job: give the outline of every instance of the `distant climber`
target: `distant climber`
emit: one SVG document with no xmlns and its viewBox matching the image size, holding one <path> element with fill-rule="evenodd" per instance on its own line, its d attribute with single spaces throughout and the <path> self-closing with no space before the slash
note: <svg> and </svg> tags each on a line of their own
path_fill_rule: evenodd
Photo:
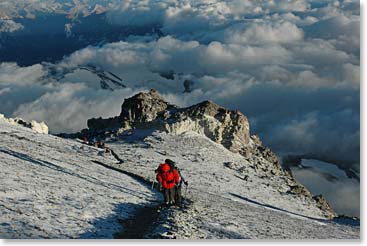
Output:
<svg viewBox="0 0 367 246">
<path fill-rule="evenodd" d="M 96 146 L 98 148 L 105 149 L 105 143 L 102 141 L 97 141 Z"/>
<path fill-rule="evenodd" d="M 176 169 L 165 162 L 165 163 L 159 165 L 158 169 L 156 171 L 156 178 L 157 180 L 161 185 L 163 189 L 164 197 L 166 206 L 167 205 L 174 205 L 175 203 L 176 189 L 176 185 L 178 185 L 180 181 L 180 177 L 178 172 L 177 169 Z"/>
<path fill-rule="evenodd" d="M 83 142 L 81 143 L 92 146 L 102 149 L 106 150 L 105 151 L 105 153 L 110 153 L 119 163 L 120 164 L 125 162 L 121 159 L 119 157 L 113 150 L 105 145 L 105 142 L 104 142 L 100 140 L 98 140 L 98 142 L 96 137 L 94 137 L 90 140 L 85 136 L 82 138 Z"/>
<path fill-rule="evenodd" d="M 81 143 L 86 144 L 88 145 L 89 143 L 87 137 L 84 136 L 82 140 L 84 141 Z"/>
</svg>

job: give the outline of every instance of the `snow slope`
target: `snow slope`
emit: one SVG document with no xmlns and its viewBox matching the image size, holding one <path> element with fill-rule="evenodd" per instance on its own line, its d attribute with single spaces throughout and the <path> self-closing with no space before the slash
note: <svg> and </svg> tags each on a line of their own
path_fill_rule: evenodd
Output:
<svg viewBox="0 0 367 246">
<path fill-rule="evenodd" d="M 179 135 L 174 135 L 161 132 L 152 132 L 140 130 L 120 141 L 112 141 L 108 144 L 127 162 L 114 166 L 154 180 L 154 169 L 167 158 L 174 160 L 178 163 L 184 177 L 189 183 L 188 190 L 183 189 L 183 193 L 193 202 L 187 209 L 170 211 L 169 223 L 164 222 L 157 226 L 156 233 L 160 234 L 169 232 L 170 237 L 182 239 L 215 238 L 250 238 L 254 239 L 289 238 L 295 239 L 306 238 L 359 238 L 359 226 L 351 226 L 338 224 L 334 221 L 325 219 L 325 214 L 316 206 L 316 202 L 312 199 L 288 193 L 289 186 L 288 179 L 281 176 L 265 177 L 261 171 L 250 168 L 240 168 L 241 172 L 226 167 L 226 163 L 231 162 L 243 167 L 250 163 L 241 155 L 233 153 L 222 146 L 197 133 L 189 132 Z M 242 178 L 246 175 L 250 178 L 246 181 Z"/>
<path fill-rule="evenodd" d="M 159 201 L 161 197 L 137 180 L 126 175 L 106 168 L 92 162 L 93 160 L 102 161 L 108 163 L 109 160 L 103 157 L 98 149 L 81 144 L 75 141 L 62 139 L 55 136 L 35 133 L 30 129 L 0 121 L 0 181 L 0 238 L 112 238 L 114 233 L 118 233 L 122 229 L 119 221 L 130 217 L 135 210 L 143 206 Z"/>
<path fill-rule="evenodd" d="M 111 139 L 107 143 L 125 162 L 119 165 L 111 155 L 104 154 L 94 147 L 83 145 L 76 141 L 64 139 L 49 135 L 35 133 L 30 129 L 0 121 L 0 163 L 1 167 L 0 204 L 0 238 L 111 238 L 125 230 L 122 222 L 138 216 L 141 210 L 148 207 L 157 208 L 158 216 L 153 222 L 153 227 L 142 237 L 149 238 L 168 238 L 189 239 L 212 238 L 270 238 L 359 238 L 359 225 L 342 224 L 325 219 L 325 214 L 316 206 L 315 201 L 287 192 L 289 185 L 287 180 L 280 176 L 264 176 L 260 169 L 255 171 L 243 156 L 231 152 L 200 134 L 189 132 L 179 135 L 140 130 L 129 136 L 125 136 L 120 139 Z M 162 197 L 145 184 L 132 176 L 104 167 L 109 166 L 154 181 L 154 168 L 167 157 L 175 160 L 181 168 L 182 173 L 189 183 L 188 190 L 183 189 L 183 193 L 187 198 L 183 209 L 158 207 L 157 203 L 162 202 Z M 246 182 L 243 178 L 246 174 L 248 178 Z M 138 220 L 133 223 L 142 223 Z"/>
</svg>

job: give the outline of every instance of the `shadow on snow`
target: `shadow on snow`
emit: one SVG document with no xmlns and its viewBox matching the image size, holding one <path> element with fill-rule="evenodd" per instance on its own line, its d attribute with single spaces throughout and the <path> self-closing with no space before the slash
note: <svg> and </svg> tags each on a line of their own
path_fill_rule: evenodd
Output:
<svg viewBox="0 0 367 246">
<path fill-rule="evenodd" d="M 321 222 L 328 223 L 334 223 L 343 225 L 356 226 L 360 226 L 360 222 L 358 219 L 348 218 L 339 218 L 337 217 L 330 220 L 326 219 L 322 219 L 311 217 L 296 213 L 280 208 L 276 207 L 272 205 L 261 203 L 260 202 L 232 193 L 228 193 L 231 195 L 237 198 L 239 198 L 253 204 L 259 205 L 259 206 L 272 209 L 274 210 L 283 212 L 288 214 L 297 216 Z"/>
<path fill-rule="evenodd" d="M 146 206 L 137 204 L 129 203 L 119 203 L 113 210 L 113 212 L 106 217 L 97 218 L 91 221 L 90 223 L 93 227 L 89 230 L 79 235 L 78 238 L 85 239 L 101 239 L 105 238 L 126 239 L 140 239 L 144 238 L 144 235 L 149 232 L 154 221 L 157 216 L 157 211 L 156 206 Z"/>
<path fill-rule="evenodd" d="M 21 153 L 14 151 L 8 149 L 0 148 L 0 153 L 4 153 L 20 159 L 28 162 L 34 165 L 38 165 L 44 167 L 70 175 L 79 178 L 88 182 L 121 192 L 143 199 L 147 199 L 147 200 L 151 199 L 147 194 L 131 189 L 105 181 L 102 181 L 98 179 L 88 175 L 84 173 L 83 174 L 79 174 L 73 171 L 63 167 L 57 165 L 51 162 L 43 160 L 36 159 L 26 154 Z"/>
</svg>

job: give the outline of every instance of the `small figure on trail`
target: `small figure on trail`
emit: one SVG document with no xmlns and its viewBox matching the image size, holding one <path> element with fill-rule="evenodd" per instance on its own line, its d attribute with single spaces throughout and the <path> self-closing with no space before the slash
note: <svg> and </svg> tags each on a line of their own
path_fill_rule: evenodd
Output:
<svg viewBox="0 0 367 246">
<path fill-rule="evenodd" d="M 180 181 L 180 177 L 178 172 L 175 168 L 171 167 L 168 163 L 163 163 L 165 164 L 160 164 L 159 168 L 156 171 L 157 175 L 156 177 L 159 183 L 162 185 L 164 193 L 164 197 L 166 205 L 173 205 L 175 204 L 176 186 Z"/>
<path fill-rule="evenodd" d="M 105 149 L 105 143 L 102 141 L 97 141 L 97 147 L 103 149 Z"/>
<path fill-rule="evenodd" d="M 92 137 L 88 142 L 89 145 L 91 146 L 95 146 L 96 147 L 97 140 L 96 137 Z"/>
<path fill-rule="evenodd" d="M 110 147 L 106 146 L 105 142 L 96 138 L 95 136 L 88 139 L 85 135 L 83 138 L 83 144 L 85 144 L 96 147 L 102 149 L 104 149 L 104 153 L 110 154 L 119 162 L 117 163 L 121 164 L 125 162 L 121 159 L 119 157 Z"/>
<path fill-rule="evenodd" d="M 110 148 L 106 146 L 105 149 L 105 153 L 111 153 L 111 149 Z"/>
<path fill-rule="evenodd" d="M 88 145 L 89 144 L 87 139 L 88 138 L 84 136 L 82 140 L 83 140 L 83 144 L 87 144 Z"/>
</svg>

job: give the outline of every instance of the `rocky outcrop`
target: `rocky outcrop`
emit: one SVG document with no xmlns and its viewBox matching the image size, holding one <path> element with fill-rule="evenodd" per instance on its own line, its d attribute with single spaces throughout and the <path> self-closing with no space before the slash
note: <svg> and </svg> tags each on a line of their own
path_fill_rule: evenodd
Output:
<svg viewBox="0 0 367 246">
<path fill-rule="evenodd" d="M 36 132 L 44 134 L 48 134 L 48 132 L 49 130 L 47 125 L 43 122 L 38 123 L 37 121 L 32 120 L 31 122 L 27 122 L 20 118 L 7 118 L 2 114 L 0 114 L 0 120 L 5 121 L 11 124 L 17 124 L 31 129 Z"/>
<path fill-rule="evenodd" d="M 218 105 L 211 101 L 204 101 L 204 102 L 182 109 L 173 116 L 175 123 L 165 123 L 165 129 L 170 132 L 179 133 L 187 131 L 194 131 L 205 134 L 209 138 L 214 141 L 221 144 L 233 152 L 245 153 L 246 149 L 250 144 L 250 129 L 247 117 L 237 110 L 228 110 Z"/>
<path fill-rule="evenodd" d="M 152 121 L 160 119 L 166 119 L 165 114 L 162 115 L 165 111 L 174 109 L 177 107 L 166 102 L 155 90 L 151 90 L 147 93 L 140 93 L 130 98 L 124 100 L 124 103 L 122 104 L 121 111 L 119 118 L 123 121 L 128 123 L 132 126 L 137 126 L 142 123 L 152 122 Z"/>
<path fill-rule="evenodd" d="M 209 100 L 186 108 L 180 108 L 167 102 L 155 90 L 151 90 L 147 93 L 141 92 L 129 98 L 125 99 L 121 107 L 121 111 L 120 115 L 109 119 L 95 118 L 88 120 L 87 124 L 89 129 L 89 133 L 114 132 L 117 134 L 133 129 L 150 128 L 154 128 L 174 134 L 181 134 L 186 132 L 193 131 L 204 135 L 213 141 L 222 145 L 232 152 L 239 153 L 246 157 L 250 160 L 251 156 L 258 156 L 267 162 L 259 161 L 256 168 L 260 169 L 267 173 L 276 175 L 282 172 L 278 158 L 269 148 L 263 146 L 260 138 L 256 135 L 251 136 L 249 122 L 246 116 L 238 110 L 229 110 L 222 107 Z"/>
<path fill-rule="evenodd" d="M 191 131 L 204 135 L 213 141 L 222 145 L 234 153 L 239 153 L 247 158 L 250 163 L 255 163 L 254 168 L 262 171 L 266 175 L 280 175 L 283 171 L 277 156 L 268 148 L 263 146 L 260 138 L 256 135 L 251 136 L 249 122 L 246 116 L 238 110 L 228 110 L 218 105 L 211 101 L 205 101 L 195 105 L 185 108 L 180 108 L 167 102 L 155 90 L 151 90 L 147 93 L 139 93 L 129 98 L 125 99 L 122 105 L 120 115 L 109 119 L 95 118 L 88 120 L 87 124 L 90 132 L 82 131 L 87 134 L 94 133 L 111 133 L 120 134 L 132 129 L 153 128 L 175 134 L 180 134 Z M 259 158 L 253 159 L 254 155 Z"/>
<path fill-rule="evenodd" d="M 115 117 L 106 119 L 102 119 L 101 117 L 97 118 L 93 118 L 88 120 L 87 123 L 88 128 L 90 132 L 96 133 L 103 132 L 109 129 L 114 129 L 118 128 L 123 127 L 122 123 L 119 117 Z"/>
<path fill-rule="evenodd" d="M 316 203 L 320 210 L 325 211 L 326 211 L 330 212 L 329 217 L 330 218 L 336 217 L 337 215 L 333 210 L 330 205 L 325 199 L 322 195 L 317 195 L 312 197 L 316 202 Z"/>
<path fill-rule="evenodd" d="M 98 118 L 93 118 L 88 120 L 87 123 L 88 129 L 92 132 L 99 133 L 108 130 L 114 130 L 120 133 L 130 129 L 146 127 L 146 123 L 151 123 L 161 118 L 165 119 L 164 115 L 161 114 L 168 109 L 173 109 L 176 107 L 168 103 L 154 90 L 150 90 L 149 93 L 139 93 L 130 98 L 125 99 L 121 107 L 121 111 L 120 115 L 115 117 L 106 119 Z M 153 126 L 153 124 L 149 124 L 149 127 Z"/>
<path fill-rule="evenodd" d="M 211 101 L 205 101 L 187 108 L 180 108 L 167 102 L 154 90 L 151 90 L 147 93 L 140 93 L 123 101 L 120 115 L 109 119 L 95 118 L 88 120 L 87 124 L 90 131 L 98 132 L 106 130 L 114 129 L 119 132 L 130 129 L 152 127 L 172 133 L 179 134 L 189 131 L 194 131 L 203 134 L 212 140 L 221 144 L 233 152 L 238 152 L 245 155 L 249 153 L 249 149 L 253 147 L 253 141 L 251 140 L 249 123 L 247 117 L 237 110 L 228 110 L 218 105 Z"/>
</svg>

